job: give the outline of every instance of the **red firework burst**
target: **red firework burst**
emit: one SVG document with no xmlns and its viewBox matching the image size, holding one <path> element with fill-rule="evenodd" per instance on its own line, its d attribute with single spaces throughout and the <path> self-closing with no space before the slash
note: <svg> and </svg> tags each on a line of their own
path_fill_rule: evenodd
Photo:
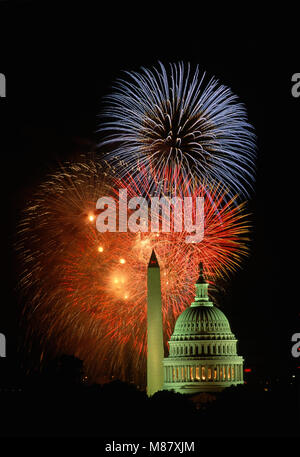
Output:
<svg viewBox="0 0 300 457">
<path fill-rule="evenodd" d="M 130 176 L 125 180 L 107 179 L 101 167 L 91 160 L 80 163 L 67 164 L 43 183 L 26 209 L 19 228 L 18 250 L 23 265 L 20 285 L 27 298 L 27 308 L 28 341 L 33 335 L 38 335 L 43 353 L 50 350 L 56 354 L 67 353 L 73 354 L 82 359 L 90 381 L 109 379 L 113 376 L 140 384 L 145 383 L 147 266 L 153 247 L 156 252 L 160 263 L 165 344 L 169 338 L 176 318 L 190 303 L 194 296 L 194 284 L 198 274 L 198 261 L 203 261 L 207 277 L 213 283 L 238 268 L 242 257 L 247 254 L 247 243 L 248 224 L 243 211 L 243 205 L 236 205 L 221 188 L 208 189 L 178 180 L 156 187 L 166 197 L 176 196 L 204 197 L 204 240 L 200 243 L 186 243 L 186 232 L 148 232 L 100 233 L 95 226 L 97 215 L 95 209 L 98 198 L 105 196 L 113 197 L 118 207 L 118 189 L 126 189 L 129 198 L 143 195 L 150 199 L 149 188 L 156 176 L 142 174 L 137 182 Z"/>
</svg>

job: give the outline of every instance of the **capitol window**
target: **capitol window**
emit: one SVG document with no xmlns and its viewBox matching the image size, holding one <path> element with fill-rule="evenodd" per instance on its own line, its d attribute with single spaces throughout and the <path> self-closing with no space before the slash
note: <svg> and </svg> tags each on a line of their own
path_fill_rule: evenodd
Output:
<svg viewBox="0 0 300 457">
<path fill-rule="evenodd" d="M 211 380 L 212 379 L 211 372 L 211 368 L 208 368 L 208 380 Z"/>
<path fill-rule="evenodd" d="M 205 368 L 206 367 L 202 366 L 201 375 L 202 380 L 205 381 L 206 379 L 205 372 Z"/>
<path fill-rule="evenodd" d="M 190 367 L 190 378 L 193 382 L 194 378 L 193 367 Z"/>
</svg>

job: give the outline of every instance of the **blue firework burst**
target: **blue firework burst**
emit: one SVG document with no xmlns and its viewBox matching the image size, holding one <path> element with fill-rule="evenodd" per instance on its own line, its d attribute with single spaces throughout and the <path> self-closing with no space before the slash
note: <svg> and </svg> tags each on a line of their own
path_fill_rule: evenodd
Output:
<svg viewBox="0 0 300 457">
<path fill-rule="evenodd" d="M 231 89 L 221 84 L 213 77 L 206 84 L 205 73 L 201 74 L 198 65 L 192 73 L 190 64 L 175 63 L 166 68 L 160 61 L 158 66 L 151 69 L 141 68 L 140 72 L 126 72 L 126 79 L 118 79 L 113 87 L 113 92 L 105 98 L 105 104 L 101 114 L 102 122 L 99 129 L 104 136 L 99 146 L 107 148 L 104 157 L 117 168 L 121 176 L 128 172 L 137 176 L 141 169 L 152 168 L 162 180 L 169 175 L 171 170 L 189 177 L 197 177 L 204 184 L 220 183 L 226 187 L 230 195 L 237 194 L 248 198 L 254 179 L 255 157 L 255 136 L 252 126 L 248 123 L 246 109 Z"/>
</svg>

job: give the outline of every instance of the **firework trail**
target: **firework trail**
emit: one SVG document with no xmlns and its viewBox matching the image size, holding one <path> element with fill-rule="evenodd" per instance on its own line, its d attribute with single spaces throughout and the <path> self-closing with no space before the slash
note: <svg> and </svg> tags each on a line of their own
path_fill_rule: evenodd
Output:
<svg viewBox="0 0 300 457">
<path fill-rule="evenodd" d="M 149 189 L 155 177 L 142 169 L 138 180 L 130 175 L 123 179 L 117 178 L 113 175 L 105 175 L 103 168 L 96 162 L 87 160 L 80 163 L 67 163 L 58 171 L 50 176 L 39 188 L 25 210 L 19 225 L 17 248 L 22 266 L 20 284 L 26 305 L 24 312 L 28 333 L 27 337 L 29 346 L 34 334 L 38 338 L 41 349 L 41 358 L 48 352 L 55 355 L 66 353 L 72 354 L 83 360 L 86 372 L 91 381 L 108 380 L 113 376 L 140 384 L 145 382 L 147 266 L 153 248 L 155 248 L 161 267 L 164 336 L 165 342 L 169 339 L 175 319 L 194 298 L 194 283 L 198 276 L 198 266 L 200 259 L 204 262 L 207 276 L 214 285 L 229 272 L 236 270 L 247 253 L 247 241 L 248 225 L 242 205 L 236 205 L 220 187 L 210 187 L 209 198 L 204 199 L 205 227 L 203 242 L 196 244 L 185 242 L 186 233 L 118 232 L 97 232 L 95 225 L 97 215 L 96 202 L 101 196 L 111 196 L 117 201 L 117 189 L 127 189 L 129 198 L 143 194 L 150 196 Z M 165 196 L 207 196 L 207 189 L 200 185 L 195 186 L 189 181 L 177 179 L 173 178 L 165 187 Z"/>
<path fill-rule="evenodd" d="M 105 106 L 100 116 L 103 120 L 98 130 L 104 135 L 99 146 L 111 149 L 103 156 L 114 165 L 123 177 L 128 171 L 137 179 L 142 167 L 153 168 L 161 179 L 165 179 L 165 170 L 177 168 L 186 177 L 198 177 L 203 185 L 214 185 L 220 183 L 228 188 L 228 198 L 238 194 L 242 197 L 248 197 L 254 180 L 255 146 L 255 136 L 247 119 L 246 110 L 229 88 L 220 84 L 214 77 L 205 83 L 205 74 L 200 74 L 198 66 L 193 73 L 190 66 L 179 63 L 170 64 L 167 69 L 159 62 L 159 67 L 151 69 L 142 68 L 140 72 L 126 72 L 128 79 L 118 79 L 113 88 L 114 92 L 105 98 Z"/>
</svg>

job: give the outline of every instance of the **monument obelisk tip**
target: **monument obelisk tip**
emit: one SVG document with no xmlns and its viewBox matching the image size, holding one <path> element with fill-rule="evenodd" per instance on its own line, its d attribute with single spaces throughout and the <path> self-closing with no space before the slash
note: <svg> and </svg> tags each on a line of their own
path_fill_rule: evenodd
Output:
<svg viewBox="0 0 300 457">
<path fill-rule="evenodd" d="M 153 250 L 149 261 L 148 268 L 159 268 L 159 264 L 155 253 L 154 248 Z"/>
</svg>

